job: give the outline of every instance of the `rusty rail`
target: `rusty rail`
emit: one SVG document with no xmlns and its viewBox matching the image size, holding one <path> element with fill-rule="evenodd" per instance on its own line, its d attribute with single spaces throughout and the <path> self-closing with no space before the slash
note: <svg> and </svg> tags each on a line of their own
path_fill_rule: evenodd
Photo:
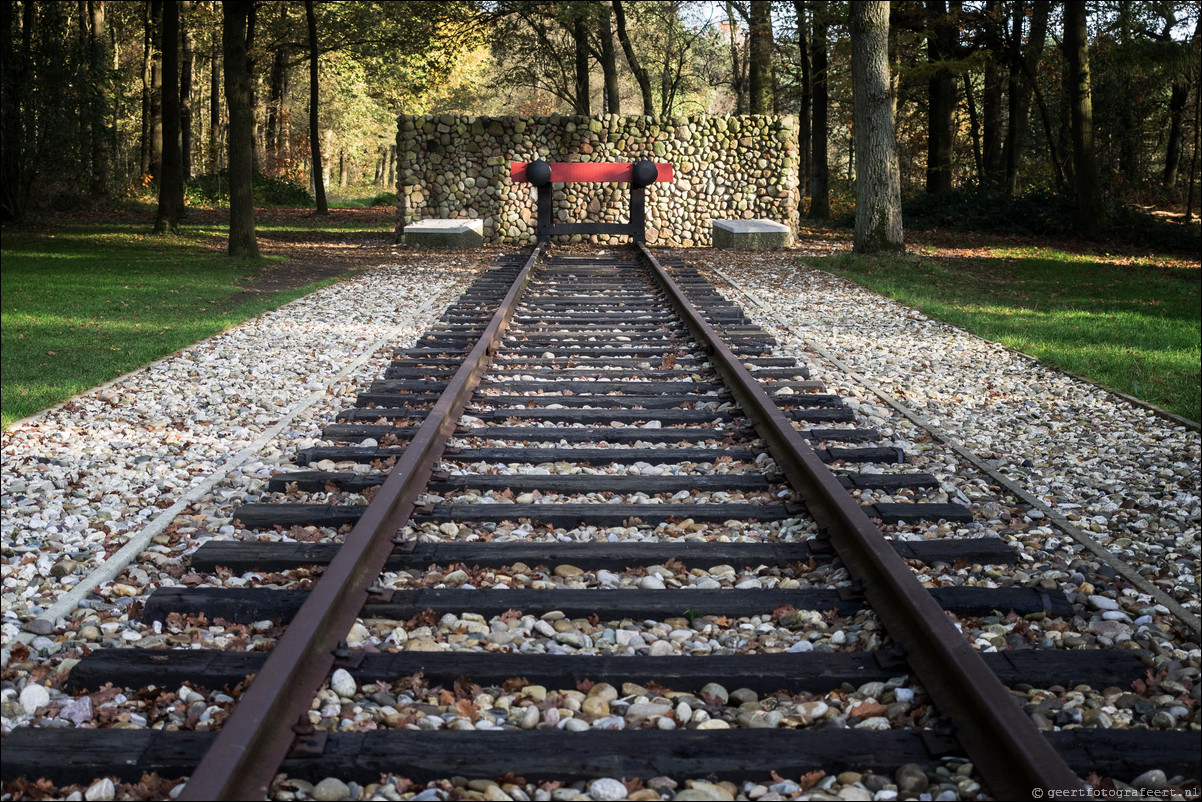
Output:
<svg viewBox="0 0 1202 802">
<path fill-rule="evenodd" d="M 407 522 L 438 458 L 490 360 L 528 282 L 531 271 L 546 246 L 539 241 L 480 338 L 464 360 L 361 517 L 230 716 L 181 793 L 180 800 L 224 800 L 263 798 L 298 734 L 290 725 L 306 715 L 313 698 L 335 663 L 334 649 L 351 627 L 394 546 L 393 537 Z"/>
<path fill-rule="evenodd" d="M 643 258 L 649 264 L 671 302 L 728 383 L 745 414 L 750 417 L 791 486 L 802 495 L 810 513 L 827 532 L 840 559 L 863 586 L 865 596 L 938 707 L 955 724 L 957 738 L 998 799 L 1032 799 L 1032 792 L 1078 791 L 1083 783 L 1046 741 L 1006 689 L 874 525 L 793 426 L 645 245 L 636 243 Z"/>
</svg>

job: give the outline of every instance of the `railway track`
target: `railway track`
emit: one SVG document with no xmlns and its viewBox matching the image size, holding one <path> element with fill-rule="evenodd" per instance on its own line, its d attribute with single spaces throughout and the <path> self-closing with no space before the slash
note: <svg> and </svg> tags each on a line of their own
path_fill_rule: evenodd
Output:
<svg viewBox="0 0 1202 802">
<path fill-rule="evenodd" d="M 219 586 L 159 588 L 146 600 L 141 617 L 169 634 L 197 624 L 256 642 L 256 650 L 179 648 L 94 650 L 66 679 L 74 690 L 146 701 L 179 687 L 175 714 L 133 729 L 20 728 L 4 740 L 3 780 L 46 778 L 60 786 L 112 776 L 131 783 L 148 773 L 189 780 L 179 799 L 232 799 L 307 792 L 327 777 L 369 788 L 390 775 L 421 783 L 462 777 L 463 793 L 497 790 L 516 800 L 524 782 L 630 781 L 613 799 L 693 780 L 693 791 L 718 794 L 713 783 L 799 778 L 794 794 L 822 782 L 907 794 L 941 779 L 960 796 L 1030 797 L 1033 789 L 1075 791 L 1090 772 L 1125 783 L 1152 769 L 1191 779 L 1199 776 L 1197 729 L 1108 729 L 1080 714 L 1094 688 L 1154 687 L 1139 649 L 1007 649 L 983 654 L 957 627 L 971 618 L 1052 629 L 1078 614 L 1055 585 L 925 588 L 913 568 L 944 564 L 1008 570 L 1017 554 L 998 538 L 902 539 L 906 527 L 972 521 L 968 506 L 936 500 L 939 478 L 907 470 L 903 456 L 815 381 L 692 268 L 639 247 L 596 255 L 547 255 L 542 244 L 527 258 L 503 257 L 324 434 L 333 444 L 303 451 L 296 470 L 272 477 L 269 501 L 240 507 L 241 538 L 206 543 L 190 558 L 193 575 L 240 580 Z M 1051 733 L 1036 727 L 1040 688 L 1073 689 L 1081 698 Z"/>
</svg>

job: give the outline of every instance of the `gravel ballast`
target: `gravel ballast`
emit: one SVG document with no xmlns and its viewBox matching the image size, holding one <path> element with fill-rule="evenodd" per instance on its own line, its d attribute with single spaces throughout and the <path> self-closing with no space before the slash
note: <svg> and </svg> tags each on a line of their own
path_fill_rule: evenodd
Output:
<svg viewBox="0 0 1202 802">
<path fill-rule="evenodd" d="M 199 644 L 208 648 L 269 648 L 281 631 L 269 621 L 223 627 L 185 617 L 163 623 L 140 622 L 136 607 L 154 588 L 182 585 L 303 587 L 313 580 L 308 572 L 191 575 L 181 561 L 206 539 L 248 537 L 232 518 L 239 503 L 264 501 L 271 474 L 292 469 L 297 450 L 327 444 L 320 430 L 449 304 L 494 256 L 417 255 L 302 299 L 17 426 L 3 436 L 4 646 L 14 653 L 2 695 L 5 733 L 18 726 L 216 727 L 228 713 L 232 696 L 183 687 L 150 705 L 117 692 L 74 697 L 59 688 L 62 675 L 86 648 Z M 686 260 L 720 269 L 802 332 L 898 395 L 1084 528 L 1193 612 L 1198 612 L 1198 434 L 1073 379 L 822 272 L 797 267 L 789 251 L 738 258 L 701 251 L 684 251 Z M 994 493 L 987 479 L 962 469 L 946 448 L 828 363 L 715 275 L 715 285 L 768 329 L 834 393 L 843 394 L 861 426 L 873 426 L 906 455 L 907 469 L 930 470 L 940 481 L 933 500 L 970 503 L 977 519 L 969 525 L 893 525 L 885 532 L 896 539 L 1003 536 L 1023 555 L 1018 571 L 974 564 L 913 567 L 928 586 L 1008 586 L 1043 582 L 1066 589 L 1080 606 L 1069 632 L 999 616 L 957 620 L 976 648 L 1087 648 L 1127 643 L 1147 650 L 1169 693 L 1147 700 L 1117 688 L 1023 688 L 1026 711 L 1045 730 L 1064 726 L 1169 728 L 1151 717 L 1173 715 L 1172 727 L 1197 717 L 1192 705 L 1174 713 L 1180 696 L 1197 693 L 1199 650 L 1167 626 L 1168 611 L 1109 578 L 1034 510 Z M 328 730 L 386 727 L 441 729 L 605 728 L 611 723 L 659 729 L 782 726 L 906 726 L 924 692 L 903 679 L 826 696 L 739 698 L 735 687 L 721 700 L 631 685 L 583 711 L 591 688 L 479 689 L 467 713 L 422 689 L 363 685 L 336 675 L 314 702 L 313 725 Z M 352 629 L 347 642 L 387 651 L 522 651 L 570 654 L 715 654 L 729 651 L 836 651 L 877 647 L 879 627 L 870 613 L 826 620 L 811 611 L 803 633 L 763 615 L 714 625 L 706 621 L 575 621 L 558 613 L 488 618 L 465 613 L 407 625 L 364 619 Z M 936 799 L 973 799 L 983 791 L 971 765 L 959 762 L 926 772 L 913 765 L 891 777 L 849 772 L 742 783 L 658 778 L 639 787 L 611 777 L 571 785 L 453 779 L 421 786 L 390 776 L 366 788 L 332 777 L 315 784 L 289 779 L 272 793 L 278 799 L 674 799 L 891 799 L 924 793 Z M 498 586 L 606 590 L 639 587 L 794 587 L 840 580 L 842 569 L 788 575 L 723 566 L 689 571 L 672 563 L 633 571 L 589 571 L 584 564 L 510 565 L 488 571 L 390 572 L 384 582 L 394 588 Z M 788 519 L 767 525 L 669 523 L 658 527 L 409 526 L 403 535 L 421 542 L 511 541 L 806 540 L 811 526 Z M 48 612 L 118 549 L 165 516 L 165 527 L 134 554 L 136 561 L 60 616 Z M 562 469 L 532 459 L 529 463 L 444 464 L 451 473 L 548 474 Z M 683 469 L 671 463 L 595 466 L 586 472 L 664 475 Z M 252 535 L 274 539 L 337 540 L 333 529 L 311 531 Z M 755 471 L 748 466 L 690 465 L 689 473 Z M 470 436 L 470 427 L 455 441 L 464 448 L 503 444 Z M 512 501 L 467 491 L 448 495 L 480 503 Z M 340 379 L 352 359 L 371 357 Z M 107 787 L 86 798 L 114 798 Z"/>
</svg>

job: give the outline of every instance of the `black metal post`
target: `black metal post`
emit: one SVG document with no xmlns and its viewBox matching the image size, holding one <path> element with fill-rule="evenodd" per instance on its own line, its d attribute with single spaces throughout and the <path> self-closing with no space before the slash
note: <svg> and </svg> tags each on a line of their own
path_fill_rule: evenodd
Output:
<svg viewBox="0 0 1202 802">
<path fill-rule="evenodd" d="M 630 223 L 632 239 L 637 243 L 646 243 L 645 187 L 631 184 Z"/>
</svg>

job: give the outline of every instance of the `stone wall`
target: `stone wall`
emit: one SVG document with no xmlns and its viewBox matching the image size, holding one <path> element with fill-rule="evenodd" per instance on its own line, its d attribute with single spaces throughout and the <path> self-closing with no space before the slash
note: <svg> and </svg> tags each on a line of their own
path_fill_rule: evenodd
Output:
<svg viewBox="0 0 1202 802">
<path fill-rule="evenodd" d="M 646 158 L 675 165 L 676 183 L 656 183 L 646 190 L 648 244 L 689 247 L 710 245 L 712 219 L 768 219 L 797 227 L 797 129 L 794 117 L 744 116 L 692 116 L 659 120 L 643 116 L 545 116 L 480 117 L 448 115 L 398 117 L 398 229 L 413 221 L 430 218 L 483 218 L 485 242 L 516 245 L 534 241 L 536 220 L 535 191 L 529 184 L 511 182 L 508 163 L 542 159 L 552 162 L 631 162 Z M 556 222 L 628 222 L 629 184 L 555 184 L 553 216 Z M 611 237 L 573 235 L 569 241 L 609 241 Z"/>
</svg>

